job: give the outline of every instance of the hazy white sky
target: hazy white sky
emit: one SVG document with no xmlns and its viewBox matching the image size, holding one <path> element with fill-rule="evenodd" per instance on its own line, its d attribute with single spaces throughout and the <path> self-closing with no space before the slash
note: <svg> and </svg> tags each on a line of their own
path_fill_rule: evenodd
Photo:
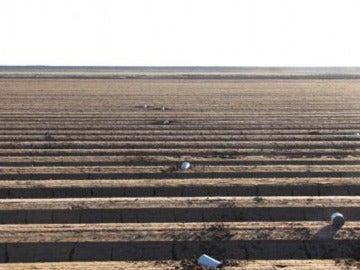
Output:
<svg viewBox="0 0 360 270">
<path fill-rule="evenodd" d="M 354 0 L 61 0 L 0 0 L 0 65 L 173 65 L 270 66 L 360 66 L 360 0 Z"/>
</svg>

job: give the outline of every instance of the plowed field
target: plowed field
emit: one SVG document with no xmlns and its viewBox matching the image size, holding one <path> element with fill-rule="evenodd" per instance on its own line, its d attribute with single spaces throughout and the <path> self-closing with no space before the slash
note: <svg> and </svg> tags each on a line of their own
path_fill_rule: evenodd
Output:
<svg viewBox="0 0 360 270">
<path fill-rule="evenodd" d="M 191 79 L 39 78 L 1 78 L 0 84 L 0 262 L 1 269 L 197 269 L 195 258 L 204 253 L 223 261 L 226 269 L 278 269 L 286 267 L 301 269 L 355 269 L 359 267 L 360 247 L 360 80 L 340 79 Z M 346 218 L 345 225 L 339 229 L 330 225 L 330 214 L 340 211 Z M 180 170 L 183 160 L 191 163 L 190 170 Z"/>
</svg>

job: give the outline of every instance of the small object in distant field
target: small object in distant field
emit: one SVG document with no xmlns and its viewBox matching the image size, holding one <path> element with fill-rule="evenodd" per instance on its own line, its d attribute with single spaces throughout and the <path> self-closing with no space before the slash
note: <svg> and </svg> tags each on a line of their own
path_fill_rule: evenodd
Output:
<svg viewBox="0 0 360 270">
<path fill-rule="evenodd" d="M 165 106 L 162 106 L 161 109 L 161 111 L 165 111 Z"/>
<path fill-rule="evenodd" d="M 336 212 L 331 215 L 331 221 L 333 226 L 337 228 L 341 228 L 344 224 L 345 223 L 345 219 L 343 215 L 340 213 Z"/>
<path fill-rule="evenodd" d="M 222 267 L 222 263 L 211 257 L 205 254 L 202 254 L 198 259 L 198 264 L 205 267 L 214 268 L 220 268 Z"/>
<path fill-rule="evenodd" d="M 170 121 L 167 119 L 163 121 L 163 124 L 166 125 L 170 124 Z"/>
<path fill-rule="evenodd" d="M 180 168 L 183 170 L 186 170 L 190 168 L 190 163 L 186 161 L 185 161 L 181 164 Z"/>
<path fill-rule="evenodd" d="M 144 109 L 148 109 L 148 105 L 146 104 L 144 105 L 143 106 Z"/>
</svg>

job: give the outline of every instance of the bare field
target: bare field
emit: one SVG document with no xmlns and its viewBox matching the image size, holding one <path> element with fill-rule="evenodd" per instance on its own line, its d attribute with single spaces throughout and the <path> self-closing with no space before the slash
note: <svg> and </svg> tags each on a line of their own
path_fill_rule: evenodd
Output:
<svg viewBox="0 0 360 270">
<path fill-rule="evenodd" d="M 207 253 L 225 262 L 225 269 L 274 269 L 297 266 L 301 269 L 357 269 L 360 256 L 360 80 L 340 79 L 323 80 L 317 79 L 208 79 L 158 78 L 130 79 L 102 78 L 95 79 L 79 78 L 0 78 L 0 262 L 13 263 L 11 269 L 119 269 L 198 269 L 194 263 L 194 257 Z M 329 224 L 330 215 L 338 210 L 346 216 L 345 226 L 337 230 Z M 179 165 L 186 160 L 192 164 L 189 170 L 180 170 Z M 122 261 L 117 263 L 97 261 Z"/>
</svg>

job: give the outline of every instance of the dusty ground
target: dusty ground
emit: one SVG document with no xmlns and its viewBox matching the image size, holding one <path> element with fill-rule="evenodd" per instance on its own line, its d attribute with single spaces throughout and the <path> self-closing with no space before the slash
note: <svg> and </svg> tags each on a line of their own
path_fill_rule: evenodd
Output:
<svg viewBox="0 0 360 270">
<path fill-rule="evenodd" d="M 359 259 L 360 253 L 359 213 L 360 175 L 360 80 L 274 79 L 269 80 L 201 79 L 23 79 L 0 78 L 0 190 L 1 206 L 0 231 L 5 232 L 0 247 L 0 260 L 4 262 L 121 260 L 150 260 L 183 259 L 183 268 L 198 254 L 206 252 L 223 259 Z M 348 218 L 345 228 L 334 231 L 329 225 L 329 217 L 333 211 L 340 211 Z M 130 236 L 113 233 L 126 225 L 131 231 Z M 191 163 L 191 169 L 183 172 L 179 167 L 184 159 Z M 254 224 L 258 222 L 254 230 L 243 229 Z M 120 225 L 111 229 L 106 227 L 108 223 Z M 143 230 L 153 228 L 147 236 Z M 162 124 L 166 118 L 171 122 L 167 125 Z M 173 234 L 165 229 L 175 228 Z M 30 237 L 30 230 L 37 231 Z"/>
</svg>

